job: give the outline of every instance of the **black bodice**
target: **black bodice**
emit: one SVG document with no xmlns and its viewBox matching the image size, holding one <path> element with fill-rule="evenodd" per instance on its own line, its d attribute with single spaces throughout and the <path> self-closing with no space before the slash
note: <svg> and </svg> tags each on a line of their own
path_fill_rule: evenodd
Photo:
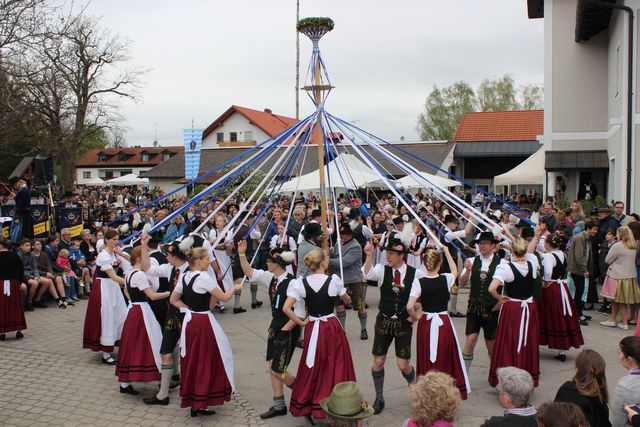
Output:
<svg viewBox="0 0 640 427">
<path fill-rule="evenodd" d="M 555 259 L 556 263 L 551 273 L 551 278 L 561 280 L 566 278 L 567 261 L 565 260 L 561 262 L 560 258 L 555 254 L 551 253 Z"/>
<path fill-rule="evenodd" d="M 422 308 L 424 312 L 442 312 L 447 310 L 450 296 L 447 284 L 447 278 L 443 275 L 439 275 L 438 277 L 432 278 L 424 277 L 420 279 Z"/>
<path fill-rule="evenodd" d="M 315 317 L 321 317 L 333 313 L 335 300 L 334 297 L 329 296 L 328 291 L 331 280 L 331 276 L 328 276 L 321 288 L 316 293 L 309 284 L 306 278 L 303 279 L 303 287 L 304 285 L 306 295 L 305 300 L 309 315 Z"/>
<path fill-rule="evenodd" d="M 210 293 L 201 294 L 194 291 L 193 286 L 195 282 L 201 273 L 197 274 L 193 275 L 188 284 L 186 281 L 186 274 L 181 278 L 183 290 L 181 300 L 188 306 L 191 311 L 198 312 L 210 311 L 210 301 L 211 297 Z"/>
<path fill-rule="evenodd" d="M 515 279 L 511 282 L 505 283 L 504 288 L 505 294 L 511 298 L 525 300 L 532 297 L 535 284 L 535 280 L 533 276 L 533 268 L 531 263 L 527 261 L 528 272 L 525 276 L 520 272 L 514 264 L 510 262 L 509 265 L 513 273 Z"/>
<path fill-rule="evenodd" d="M 139 274 L 139 270 L 134 270 L 127 278 L 126 283 L 127 289 L 131 303 L 138 302 L 149 302 L 145 294 L 141 289 L 137 288 L 131 288 L 131 280 L 135 274 Z"/>
</svg>

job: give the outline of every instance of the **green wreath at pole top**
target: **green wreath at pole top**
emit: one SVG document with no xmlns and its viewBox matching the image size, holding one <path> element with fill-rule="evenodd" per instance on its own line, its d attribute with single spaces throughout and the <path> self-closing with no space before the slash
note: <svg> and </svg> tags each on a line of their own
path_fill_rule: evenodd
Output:
<svg viewBox="0 0 640 427">
<path fill-rule="evenodd" d="M 330 31 L 334 28 L 334 21 L 327 17 L 310 17 L 299 20 L 297 24 L 297 30 L 301 32 L 306 32 L 303 30 L 308 30 L 312 28 L 324 28 L 325 32 Z"/>
</svg>

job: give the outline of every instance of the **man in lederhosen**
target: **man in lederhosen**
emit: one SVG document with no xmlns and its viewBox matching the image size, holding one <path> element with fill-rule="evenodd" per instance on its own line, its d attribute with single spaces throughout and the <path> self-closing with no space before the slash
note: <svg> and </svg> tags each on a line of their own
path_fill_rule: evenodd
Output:
<svg viewBox="0 0 640 427">
<path fill-rule="evenodd" d="M 180 338 L 183 316 L 175 306 L 169 304 L 166 314 L 166 318 L 163 328 L 163 336 L 160 350 L 162 361 L 160 389 L 156 395 L 142 399 L 147 405 L 169 405 L 168 393 L 170 388 L 177 386 L 180 357 L 178 342 Z M 178 280 L 189 269 L 186 254 L 180 249 L 178 242 L 174 242 L 169 245 L 166 254 L 168 263 L 155 267 L 151 267 L 147 237 L 142 237 L 142 265 L 143 269 L 149 277 L 168 278 L 170 290 L 172 292 Z M 172 379 L 177 382 L 172 384 Z"/>
<path fill-rule="evenodd" d="M 470 292 L 467 311 L 466 332 L 466 340 L 462 354 L 468 372 L 473 359 L 473 354 L 478 338 L 480 330 L 482 329 L 489 356 L 491 356 L 497 328 L 499 310 L 498 301 L 492 297 L 488 290 L 496 269 L 502 260 L 494 252 L 496 245 L 496 240 L 492 232 L 482 232 L 474 242 L 480 255 L 469 258 L 465 261 L 463 270 L 460 276 L 460 282 L 463 287 L 470 283 Z"/>
<path fill-rule="evenodd" d="M 379 313 L 374 327 L 373 356 L 372 376 L 376 393 L 376 398 L 373 406 L 375 414 L 379 414 L 384 408 L 383 386 L 385 373 L 384 366 L 389 346 L 394 342 L 398 368 L 409 385 L 415 381 L 415 368 L 410 364 L 411 352 L 412 326 L 411 319 L 406 310 L 410 292 L 413 285 L 419 286 L 419 280 L 425 274 L 406 264 L 407 249 L 400 239 L 393 237 L 384 249 L 386 254 L 388 265 L 384 266 L 380 264 L 374 265 L 374 248 L 369 242 L 365 247 L 366 259 L 363 269 L 366 280 L 375 281 L 380 289 Z"/>
<path fill-rule="evenodd" d="M 294 276 L 286 271 L 287 266 L 294 260 L 294 254 L 282 248 L 272 248 L 267 256 L 267 271 L 252 268 L 246 256 L 247 242 L 241 239 L 238 243 L 238 252 L 241 268 L 252 284 L 260 284 L 268 286 L 270 300 L 272 311 L 272 320 L 269 327 L 268 334 L 266 357 L 269 367 L 273 396 L 273 406 L 259 417 L 267 419 L 288 414 L 284 396 L 283 384 L 291 388 L 295 378 L 287 370 L 302 329 L 281 310 L 287 297 L 287 289 Z M 307 317 L 303 300 L 294 305 L 294 313 L 301 318 Z"/>
</svg>

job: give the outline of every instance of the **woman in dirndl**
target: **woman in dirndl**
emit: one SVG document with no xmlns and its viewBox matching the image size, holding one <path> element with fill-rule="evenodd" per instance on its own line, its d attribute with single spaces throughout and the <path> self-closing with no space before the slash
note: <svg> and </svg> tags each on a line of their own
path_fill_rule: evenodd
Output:
<svg viewBox="0 0 640 427">
<path fill-rule="evenodd" d="M 414 321 L 418 321 L 417 334 L 417 377 L 423 376 L 429 371 L 434 370 L 446 373 L 455 380 L 462 399 L 466 400 L 470 387 L 469 381 L 464 362 L 457 338 L 456 331 L 447 310 L 451 290 L 457 276 L 457 266 L 450 253 L 448 247 L 443 245 L 442 249 L 447 260 L 451 273 L 438 274 L 442 263 L 442 253 L 434 249 L 428 250 L 425 257 L 426 277 L 419 279 L 420 286 L 413 285 L 407 307 L 407 311 Z M 421 309 L 416 312 L 415 304 L 421 298 Z"/>
<path fill-rule="evenodd" d="M 355 381 L 355 372 L 349 344 L 344 331 L 334 314 L 334 304 L 337 296 L 346 304 L 350 304 L 351 300 L 340 278 L 336 275 L 328 276 L 323 273 L 328 269 L 329 259 L 318 247 L 305 255 L 304 262 L 310 274 L 305 277 L 291 282 L 287 292 L 287 298 L 283 310 L 291 320 L 304 328 L 304 346 L 292 392 L 290 404 L 290 413 L 295 416 L 305 416 L 311 423 L 313 418 L 324 419 L 326 415 L 320 405 L 320 400 L 328 397 L 336 384 L 347 381 Z M 306 302 L 309 317 L 303 320 L 294 314 L 293 307 L 296 302 L 302 300 Z"/>
<path fill-rule="evenodd" d="M 512 366 L 525 370 L 531 374 L 534 382 L 534 386 L 538 387 L 539 371 L 539 330 L 538 313 L 536 304 L 533 300 L 533 293 L 539 266 L 536 256 L 527 252 L 527 245 L 524 239 L 517 237 L 512 245 L 512 257 L 510 262 L 502 262 L 496 269 L 489 287 L 489 291 L 493 297 L 497 299 L 501 305 L 495 341 L 490 365 L 489 384 L 495 387 L 498 383 L 498 378 L 496 374 L 498 368 Z M 498 291 L 502 285 L 502 294 Z"/>
<path fill-rule="evenodd" d="M 83 336 L 83 348 L 87 348 L 97 352 L 102 351 L 102 362 L 114 366 L 116 362 L 112 354 L 116 341 L 120 340 L 124 322 L 127 316 L 127 307 L 120 288 L 125 284 L 125 279 L 117 274 L 116 270 L 120 271 L 120 265 L 128 256 L 117 247 L 119 238 L 116 230 L 111 229 L 104 232 L 104 247 L 96 259 L 96 274 L 94 279 L 85 317 Z"/>
<path fill-rule="evenodd" d="M 162 332 L 159 324 L 148 302 L 150 300 L 157 300 L 169 297 L 170 291 L 157 293 L 151 288 L 149 279 L 142 269 L 141 260 L 142 247 L 138 246 L 131 251 L 130 259 L 133 269 L 125 275 L 125 281 L 126 290 L 130 302 L 120 341 L 118 357 L 115 373 L 120 383 L 120 392 L 135 395 L 140 394 L 132 387 L 131 382 L 138 382 L 159 381 L 161 365 L 160 348 L 162 337 Z M 150 240 L 147 235 L 143 239 Z"/>
<path fill-rule="evenodd" d="M 16 339 L 20 339 L 24 337 L 22 330 L 27 329 L 22 300 L 27 290 L 24 281 L 24 269 L 23 264 L 20 258 L 15 252 L 9 251 L 10 241 L 4 237 L 0 235 L 0 286 L 2 289 L 0 292 L 0 341 L 4 341 L 8 332 L 16 332 Z"/>
<path fill-rule="evenodd" d="M 603 288 L 603 293 L 607 293 L 615 284 L 615 290 L 612 294 L 613 298 L 612 311 L 609 320 L 600 322 L 602 326 L 617 327 L 627 331 L 629 328 L 628 323 L 630 314 L 626 306 L 640 303 L 640 290 L 638 283 L 636 265 L 636 254 L 637 244 L 629 227 L 623 226 L 617 229 L 616 233 L 618 241 L 611 246 L 604 262 L 609 265 Z M 617 324 L 617 316 L 620 315 L 620 322 Z"/>
<path fill-rule="evenodd" d="M 170 298 L 170 302 L 185 314 L 182 325 L 181 340 L 181 383 L 180 392 L 182 408 L 191 407 L 191 417 L 215 414 L 215 411 L 209 411 L 206 407 L 222 405 L 226 401 L 230 401 L 234 389 L 233 374 L 233 356 L 229 341 L 211 311 L 215 307 L 215 300 L 228 301 L 241 289 L 241 283 L 233 286 L 223 292 L 218 285 L 216 280 L 208 272 L 211 261 L 208 248 L 190 248 L 187 253 L 190 270 L 181 276 Z"/>
<path fill-rule="evenodd" d="M 546 345 L 551 349 L 557 349 L 558 353 L 554 358 L 563 362 L 566 360 L 566 351 L 572 347 L 579 348 L 584 342 L 576 309 L 567 285 L 566 278 L 567 262 L 565 254 L 560 249 L 563 243 L 563 237 L 556 235 L 551 235 L 546 239 L 544 244 L 546 252 L 542 254 L 542 263 L 544 273 L 540 304 L 538 304 L 540 333 L 540 345 Z"/>
</svg>

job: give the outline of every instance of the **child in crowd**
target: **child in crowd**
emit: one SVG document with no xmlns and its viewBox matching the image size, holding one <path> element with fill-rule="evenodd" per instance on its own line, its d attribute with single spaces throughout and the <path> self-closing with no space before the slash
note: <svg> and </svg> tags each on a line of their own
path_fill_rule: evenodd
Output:
<svg viewBox="0 0 640 427">
<path fill-rule="evenodd" d="M 90 281 L 91 273 L 88 267 L 82 267 L 78 266 L 77 270 L 74 271 L 79 278 L 78 285 L 79 285 L 80 293 L 82 294 L 90 292 L 89 285 L 90 287 Z M 72 240 L 69 247 L 69 259 L 77 265 L 79 261 L 85 261 L 86 266 L 86 257 L 82 252 L 80 248 L 81 244 L 81 240 Z"/>
<path fill-rule="evenodd" d="M 58 256 L 56 260 L 56 266 L 59 268 L 64 270 L 63 279 L 65 287 L 70 287 L 73 282 L 73 279 L 77 278 L 77 277 L 71 267 L 70 255 L 70 251 L 66 249 L 62 249 L 58 252 Z"/>
</svg>

